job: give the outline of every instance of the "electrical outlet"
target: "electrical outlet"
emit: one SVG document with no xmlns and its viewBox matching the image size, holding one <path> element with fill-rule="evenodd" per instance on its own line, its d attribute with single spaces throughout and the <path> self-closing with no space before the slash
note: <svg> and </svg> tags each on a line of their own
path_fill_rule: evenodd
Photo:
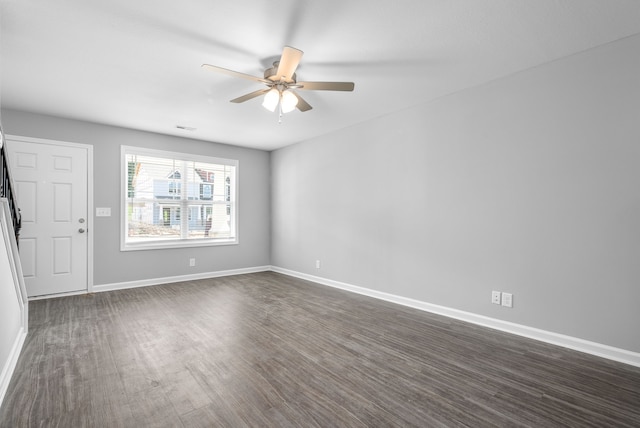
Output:
<svg viewBox="0 0 640 428">
<path fill-rule="evenodd" d="M 491 300 L 492 303 L 495 304 L 500 305 L 501 303 L 501 292 L 497 291 L 492 291 Z"/>
<path fill-rule="evenodd" d="M 316 269 L 320 269 L 320 260 L 316 260 L 315 265 Z"/>
<path fill-rule="evenodd" d="M 196 259 L 194 258 L 190 258 L 189 261 L 189 265 L 190 267 L 194 267 L 196 264 Z"/>
<path fill-rule="evenodd" d="M 510 293 L 503 292 L 502 295 L 502 300 L 501 302 L 502 306 L 509 307 L 509 308 L 513 307 L 513 295 Z"/>
</svg>

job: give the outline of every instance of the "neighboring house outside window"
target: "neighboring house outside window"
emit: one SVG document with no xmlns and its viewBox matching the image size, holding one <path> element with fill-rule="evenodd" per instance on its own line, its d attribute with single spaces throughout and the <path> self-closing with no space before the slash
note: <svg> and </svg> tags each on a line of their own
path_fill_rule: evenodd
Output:
<svg viewBox="0 0 640 428">
<path fill-rule="evenodd" d="M 121 249 L 125 250 L 227 244 L 237 243 L 236 176 L 239 163 L 235 160 L 222 159 L 122 146 L 123 183 L 127 183 L 124 195 L 123 226 Z"/>
</svg>

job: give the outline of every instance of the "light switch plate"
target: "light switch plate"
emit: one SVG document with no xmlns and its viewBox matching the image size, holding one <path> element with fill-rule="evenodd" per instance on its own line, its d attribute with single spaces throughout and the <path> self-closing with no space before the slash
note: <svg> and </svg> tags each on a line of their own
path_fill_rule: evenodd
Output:
<svg viewBox="0 0 640 428">
<path fill-rule="evenodd" d="M 96 208 L 96 217 L 107 217 L 111 216 L 111 209 L 108 207 L 104 207 L 102 208 Z"/>
<path fill-rule="evenodd" d="M 502 295 L 502 306 L 509 307 L 509 308 L 513 307 L 513 295 L 510 293 L 503 292 Z"/>
</svg>

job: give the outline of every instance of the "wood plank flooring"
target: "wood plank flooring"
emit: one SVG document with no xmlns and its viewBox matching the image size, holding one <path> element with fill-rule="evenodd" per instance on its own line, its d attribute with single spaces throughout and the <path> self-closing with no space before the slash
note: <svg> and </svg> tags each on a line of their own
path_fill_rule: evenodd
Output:
<svg viewBox="0 0 640 428">
<path fill-rule="evenodd" d="M 0 427 L 380 427 L 384 426 L 455 427 L 557 427 L 640 427 L 640 369 L 595 357 L 269 272 L 31 302 L 30 307 L 30 331 L 0 412 Z"/>
</svg>

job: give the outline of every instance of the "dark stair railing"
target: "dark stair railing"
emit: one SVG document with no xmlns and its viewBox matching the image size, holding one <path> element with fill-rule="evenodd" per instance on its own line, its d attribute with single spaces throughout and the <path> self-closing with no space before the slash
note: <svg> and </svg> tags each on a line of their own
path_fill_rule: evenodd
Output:
<svg viewBox="0 0 640 428">
<path fill-rule="evenodd" d="M 17 199 L 13 185 L 9 174 L 8 161 L 6 153 L 4 135 L 0 127 L 0 197 L 8 199 L 9 206 L 16 238 L 16 243 L 18 243 L 21 224 L 21 218 L 20 211 L 17 204 Z"/>
</svg>

